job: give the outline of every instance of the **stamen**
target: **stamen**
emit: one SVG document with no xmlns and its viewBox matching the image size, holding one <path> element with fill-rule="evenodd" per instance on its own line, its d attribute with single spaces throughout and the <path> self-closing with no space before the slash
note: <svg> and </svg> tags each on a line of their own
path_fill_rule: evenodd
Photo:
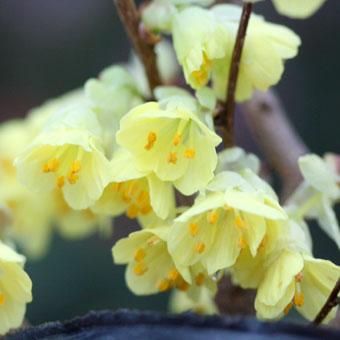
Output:
<svg viewBox="0 0 340 340">
<path fill-rule="evenodd" d="M 193 159 L 194 158 L 196 153 L 195 149 L 191 148 L 189 148 L 185 150 L 184 155 L 185 157 L 189 159 Z"/>
<path fill-rule="evenodd" d="M 175 146 L 179 145 L 179 144 L 181 141 L 181 135 L 177 133 L 176 133 L 173 140 L 172 144 Z"/>
<path fill-rule="evenodd" d="M 241 236 L 239 240 L 239 246 L 242 250 L 243 249 L 247 246 L 246 240 Z"/>
<path fill-rule="evenodd" d="M 43 165 L 43 167 L 42 171 L 46 173 L 51 172 L 55 172 L 57 169 L 59 165 L 59 163 L 58 159 L 54 158 L 53 158 Z"/>
<path fill-rule="evenodd" d="M 190 235 L 194 237 L 198 234 L 199 230 L 199 227 L 197 223 L 190 223 L 188 227 Z"/>
<path fill-rule="evenodd" d="M 68 175 L 67 177 L 69 184 L 74 185 L 72 184 L 76 184 L 77 180 L 78 182 L 79 176 L 78 174 L 71 171 Z"/>
<path fill-rule="evenodd" d="M 205 280 L 205 275 L 203 273 L 199 273 L 195 278 L 195 282 L 197 286 L 199 286 L 203 285 L 203 284 Z"/>
<path fill-rule="evenodd" d="M 6 301 L 4 293 L 1 293 L 0 291 L 0 306 L 4 305 L 5 303 L 5 299 Z"/>
<path fill-rule="evenodd" d="M 75 173 L 79 172 L 81 168 L 81 164 L 80 160 L 76 160 L 72 163 L 71 168 L 71 172 Z"/>
<path fill-rule="evenodd" d="M 147 142 L 144 147 L 147 150 L 151 150 L 153 147 L 157 139 L 157 136 L 155 132 L 150 132 L 147 137 Z"/>
<path fill-rule="evenodd" d="M 195 251 L 200 254 L 204 252 L 205 248 L 205 244 L 203 242 L 199 242 L 197 243 L 196 243 L 195 247 Z"/>
<path fill-rule="evenodd" d="M 215 224 L 217 222 L 218 218 L 218 213 L 216 211 L 212 211 L 207 214 L 207 219 L 208 223 L 213 224 Z"/>
<path fill-rule="evenodd" d="M 138 248 L 135 252 L 134 256 L 134 260 L 137 262 L 140 262 L 145 258 L 146 254 L 145 250 L 141 248 Z"/>
<path fill-rule="evenodd" d="M 177 163 L 177 156 L 176 152 L 170 152 L 168 155 L 168 163 L 175 164 Z"/>
<path fill-rule="evenodd" d="M 294 303 L 297 307 L 301 307 L 304 303 L 304 296 L 302 292 L 296 292 L 294 296 L 294 300 L 293 298 Z"/>
<path fill-rule="evenodd" d="M 142 215 L 146 215 L 150 213 L 152 210 L 152 208 L 150 204 L 147 204 L 141 207 L 140 208 L 140 212 Z"/>
<path fill-rule="evenodd" d="M 62 189 L 62 187 L 63 187 L 65 183 L 65 179 L 64 176 L 59 176 L 56 181 L 56 185 L 58 189 Z"/>
<path fill-rule="evenodd" d="M 142 276 L 148 269 L 144 263 L 142 262 L 137 263 L 134 267 L 133 270 L 133 271 L 136 276 Z"/>
<path fill-rule="evenodd" d="M 176 285 L 175 286 L 178 290 L 183 291 L 187 291 L 189 289 L 189 285 L 180 275 L 179 277 L 176 281 Z"/>
<path fill-rule="evenodd" d="M 235 221 L 236 226 L 240 229 L 244 229 L 246 227 L 246 223 L 245 222 L 240 216 L 236 216 Z"/>
<path fill-rule="evenodd" d="M 127 217 L 130 217 L 128 218 L 133 219 L 137 217 L 139 213 L 139 209 L 137 205 L 133 204 L 131 204 L 128 208 L 126 213 Z"/>
<path fill-rule="evenodd" d="M 287 315 L 288 315 L 289 312 L 293 306 L 293 304 L 291 301 L 284 309 L 284 314 Z"/>
<path fill-rule="evenodd" d="M 172 268 L 174 269 L 170 270 L 167 276 L 170 281 L 176 281 L 179 277 L 179 273 L 176 268 Z"/>
<path fill-rule="evenodd" d="M 303 273 L 302 272 L 298 273 L 295 277 L 295 281 L 299 283 L 303 280 Z"/>
<path fill-rule="evenodd" d="M 159 291 L 161 292 L 165 292 L 165 291 L 169 290 L 170 286 L 171 286 L 169 280 L 165 279 L 162 279 L 158 284 L 157 286 Z"/>
</svg>

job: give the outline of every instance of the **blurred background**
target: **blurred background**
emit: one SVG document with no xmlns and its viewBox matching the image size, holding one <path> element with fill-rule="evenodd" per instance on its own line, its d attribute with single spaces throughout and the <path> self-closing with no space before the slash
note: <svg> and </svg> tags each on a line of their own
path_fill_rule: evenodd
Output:
<svg viewBox="0 0 340 340">
<path fill-rule="evenodd" d="M 47 99 L 81 86 L 89 77 L 94 77 L 104 68 L 113 63 L 126 61 L 129 54 L 129 44 L 111 0 L 29 0 L 0 0 L 0 37 L 1 43 L 0 66 L 0 122 L 23 115 L 31 108 L 40 104 Z M 301 36 L 303 43 L 298 57 L 287 63 L 284 76 L 277 89 L 291 120 L 306 143 L 312 151 L 321 154 L 327 151 L 340 152 L 339 128 L 340 120 L 339 112 L 340 8 L 340 1 L 330 0 L 314 17 L 303 21 L 291 20 L 277 15 L 269 1 L 255 5 L 255 12 L 263 14 L 270 20 L 287 25 Z M 82 314 L 92 309 L 114 309 L 124 307 L 146 309 L 167 310 L 167 296 L 136 297 L 126 289 L 124 281 L 124 267 L 112 265 L 111 250 L 114 240 L 95 236 L 82 241 L 65 241 L 56 236 L 47 256 L 40 260 L 28 263 L 27 269 L 34 283 L 34 302 L 28 308 L 27 319 L 34 324 L 52 320 L 65 319 Z M 329 258 L 339 264 L 339 254 L 331 242 L 316 227 L 311 230 L 316 241 L 314 250 L 315 255 Z M 114 223 L 123 228 L 129 224 L 123 219 Z"/>
</svg>

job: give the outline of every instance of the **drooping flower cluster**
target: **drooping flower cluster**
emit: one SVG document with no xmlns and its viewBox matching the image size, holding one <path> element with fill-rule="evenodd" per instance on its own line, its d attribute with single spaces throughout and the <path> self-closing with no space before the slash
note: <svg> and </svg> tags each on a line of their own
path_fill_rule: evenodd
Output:
<svg viewBox="0 0 340 340">
<path fill-rule="evenodd" d="M 172 83 L 181 64 L 186 83 L 197 92 L 193 94 L 175 86 L 159 86 L 151 93 L 141 62 L 133 55 L 131 64 L 110 66 L 95 79 L 88 80 L 83 87 L 31 111 L 26 118 L 7 122 L 0 126 L 0 252 L 0 335 L 21 324 L 26 304 L 31 301 L 31 282 L 23 270 L 24 258 L 2 242 L 17 243 L 30 258 L 40 256 L 47 250 L 54 224 L 61 234 L 68 238 L 80 238 L 101 229 L 110 230 L 111 219 L 123 214 L 138 221 L 142 228 L 117 242 L 112 249 L 114 262 L 126 265 L 126 283 L 135 294 L 146 295 L 173 290 L 172 309 L 176 311 L 191 309 L 201 313 L 214 313 L 218 310 L 213 301 L 218 282 L 223 275 L 229 274 L 236 285 L 257 290 L 255 308 L 259 318 L 276 319 L 287 313 L 293 305 L 307 319 L 313 319 L 325 302 L 340 276 L 340 267 L 328 261 L 313 258 L 312 243 L 306 220 L 316 219 L 324 231 L 340 246 L 339 226 L 333 208 L 340 198 L 339 171 L 334 165 L 334 157 L 328 155 L 324 160 L 314 154 L 300 157 L 299 164 L 304 180 L 282 208 L 272 187 L 259 176 L 260 162 L 258 158 L 237 147 L 220 150 L 222 140 L 214 128 L 214 113 L 218 100 L 225 100 L 233 48 L 241 14 L 240 8 L 233 5 L 214 5 L 212 0 L 155 0 L 148 3 L 141 15 L 144 25 L 158 34 L 171 34 L 174 47 L 163 41 L 156 46 L 157 63 L 163 83 Z M 284 61 L 296 56 L 301 39 L 287 27 L 267 22 L 260 16 L 252 13 L 242 53 L 235 100 L 242 101 L 250 98 L 255 90 L 265 91 L 279 81 L 284 71 Z M 272 0 L 280 13 L 296 17 L 310 16 L 324 1 L 295 0 Z M 335 308 L 325 321 L 335 316 Z"/>
</svg>

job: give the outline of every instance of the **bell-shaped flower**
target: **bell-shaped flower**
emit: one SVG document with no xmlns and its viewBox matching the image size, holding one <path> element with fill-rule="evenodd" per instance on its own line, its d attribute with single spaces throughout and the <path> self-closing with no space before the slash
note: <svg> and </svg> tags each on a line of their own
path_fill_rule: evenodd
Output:
<svg viewBox="0 0 340 340">
<path fill-rule="evenodd" d="M 259 248 L 266 234 L 269 222 L 287 219 L 286 214 L 275 199 L 264 193 L 246 189 L 239 177 L 235 173 L 225 184 L 229 181 L 229 189 L 222 191 L 213 191 L 197 199 L 194 205 L 177 218 L 170 232 L 168 243 L 170 252 L 176 263 L 186 266 L 201 262 L 209 274 L 213 274 L 219 270 L 228 268 L 234 265 L 242 250 L 248 246 L 253 257 L 257 254 Z M 214 190 L 221 188 L 216 184 Z"/>
<path fill-rule="evenodd" d="M 25 258 L 17 253 L 6 245 L 0 241 L 0 335 L 7 333 L 10 329 L 17 328 L 22 324 L 26 310 L 26 304 L 32 301 L 32 284 L 30 279 L 23 268 Z"/>
<path fill-rule="evenodd" d="M 327 0 L 272 0 L 275 8 L 280 14 L 296 19 L 304 19 L 314 14 Z M 243 0 L 243 2 L 249 2 L 254 3 L 259 2 L 264 0 Z"/>
<path fill-rule="evenodd" d="M 180 72 L 180 68 L 176 58 L 176 55 L 173 46 L 169 42 L 165 40 L 161 40 L 154 48 L 156 55 L 156 62 L 162 84 L 173 84 L 178 78 Z M 144 98 L 148 98 L 152 97 L 146 73 L 143 65 L 139 58 L 133 52 L 129 58 L 129 62 L 125 65 L 127 69 L 132 76 L 139 91 L 144 97 Z"/>
<path fill-rule="evenodd" d="M 91 79 L 86 82 L 85 87 L 85 92 L 100 123 L 105 135 L 105 143 L 109 153 L 111 153 L 115 140 L 115 134 L 119 127 L 119 122 L 122 116 L 126 114 L 130 109 L 142 103 L 143 102 L 142 97 L 133 78 L 127 70 L 120 66 L 111 66 L 102 71 L 98 79 Z"/>
<path fill-rule="evenodd" d="M 25 120 L 13 120 L 2 124 L 0 127 L 0 201 L 4 203 L 10 213 L 11 218 L 7 226 L 6 235 L 20 245 L 26 255 L 32 258 L 36 258 L 44 254 L 49 243 L 51 228 L 51 221 L 53 210 L 53 204 L 51 198 L 46 194 L 35 194 L 18 182 L 16 174 L 16 170 L 13 163 L 16 156 L 25 149 L 35 135 L 35 129 L 32 130 L 30 123 Z"/>
<path fill-rule="evenodd" d="M 190 7 L 173 16 L 172 31 L 174 45 L 178 60 L 183 69 L 186 81 L 193 89 L 198 89 L 206 85 L 210 78 L 212 68 L 216 61 L 226 56 L 228 49 L 232 48 L 230 32 L 224 26 L 217 22 L 213 14 L 209 10 L 197 7 Z"/>
<path fill-rule="evenodd" d="M 292 18 L 303 19 L 308 17 L 312 15 L 324 4 L 326 0 L 272 0 L 275 7 L 279 13 L 287 16 Z"/>
<path fill-rule="evenodd" d="M 142 20 L 145 26 L 150 30 L 157 32 L 170 32 L 172 27 L 172 18 L 178 11 L 183 9 L 189 6 L 195 5 L 200 6 L 208 6 L 212 4 L 215 0 L 153 0 L 144 6 L 142 12 Z"/>
<path fill-rule="evenodd" d="M 95 114 L 88 106 L 74 106 L 59 112 L 50 119 L 43 130 L 23 152 L 17 157 L 15 162 L 19 180 L 31 190 L 35 192 L 49 192 L 57 188 L 61 190 L 67 203 L 74 209 L 86 209 L 98 199 L 110 179 L 109 162 L 103 151 L 101 129 Z"/>
<path fill-rule="evenodd" d="M 90 208 L 79 210 L 74 210 L 66 203 L 60 190 L 55 190 L 52 195 L 54 208 L 53 217 L 57 231 L 65 238 L 72 240 L 82 239 L 91 235 L 97 232 L 105 234 L 110 231 L 111 226 L 111 222 L 109 217 L 99 214 L 95 214 Z"/>
<path fill-rule="evenodd" d="M 136 169 L 131 155 L 123 149 L 118 149 L 111 162 L 111 182 L 108 184 L 100 198 L 91 209 L 96 213 L 112 216 L 117 216 L 124 213 L 130 218 L 137 218 L 143 226 L 151 227 L 163 224 L 162 220 L 169 218 L 173 218 L 175 214 L 175 202 L 174 189 L 170 182 L 164 182 L 160 180 L 152 173 L 147 174 L 141 172 Z"/>
<path fill-rule="evenodd" d="M 217 161 L 216 146 L 221 142 L 221 138 L 208 128 L 199 118 L 199 107 L 195 100 L 188 96 L 175 96 L 159 102 L 151 102 L 138 106 L 122 118 L 120 128 L 116 136 L 118 144 L 129 151 L 134 157 L 137 169 L 142 172 L 153 172 L 161 181 L 172 182 L 176 188 L 184 194 L 189 195 L 204 187 L 213 177 Z"/>
<path fill-rule="evenodd" d="M 216 170 L 217 173 L 223 171 L 234 171 L 236 172 L 241 171 L 247 168 L 257 174 L 260 170 L 260 161 L 256 155 L 251 153 L 246 153 L 242 148 L 238 147 L 232 147 L 224 150 L 218 153 L 218 164 Z"/>
<path fill-rule="evenodd" d="M 215 303 L 214 298 L 209 289 L 204 286 L 201 290 L 201 294 L 197 300 L 191 298 L 187 293 L 188 292 L 183 292 L 178 290 L 174 290 L 171 295 L 169 304 L 169 308 L 172 313 L 183 313 L 188 311 L 203 315 L 218 314 L 218 309 Z"/>
<path fill-rule="evenodd" d="M 188 269 L 176 267 L 167 249 L 166 239 L 168 232 L 168 227 L 159 227 L 161 228 L 146 229 L 132 233 L 126 238 L 119 240 L 112 249 L 115 264 L 128 264 L 125 276 L 127 284 L 131 291 L 138 295 L 147 295 L 166 291 L 172 288 L 176 288 L 180 290 L 185 291 L 189 289 L 189 284 L 182 276 L 188 277 L 190 275 Z"/>
<path fill-rule="evenodd" d="M 325 303 L 340 276 L 340 267 L 329 261 L 314 258 L 310 255 L 288 249 L 282 251 L 272 263 L 267 270 L 258 288 L 255 305 L 258 317 L 266 319 L 271 319 L 278 318 L 288 313 L 291 307 L 295 306 L 298 312 L 308 319 L 313 320 Z M 326 322 L 335 317 L 336 311 L 335 307 L 330 313 L 325 320 Z"/>
<path fill-rule="evenodd" d="M 316 219 L 325 233 L 340 247 L 340 234 L 339 225 L 335 214 L 333 210 L 333 206 L 340 198 L 340 190 L 339 186 L 340 178 L 334 169 L 325 160 L 314 154 L 302 156 L 299 160 L 299 166 L 304 180 L 290 198 L 287 203 L 287 207 L 293 217 L 298 219 L 305 218 L 309 218 Z"/>
<path fill-rule="evenodd" d="M 240 62 L 236 91 L 236 101 L 243 101 L 249 99 L 255 90 L 266 91 L 269 87 L 278 83 L 284 71 L 284 60 L 292 58 L 296 56 L 300 42 L 300 38 L 291 30 L 283 26 L 266 22 L 262 17 L 252 14 L 249 24 Z M 210 10 L 214 13 L 216 22 L 223 25 L 230 33 L 230 37 L 233 46 L 236 38 L 237 30 L 241 14 L 241 8 L 234 5 L 217 5 Z M 214 63 L 214 68 L 212 74 L 213 87 L 219 99 L 225 100 L 227 86 L 233 49 L 229 48 L 223 58 Z"/>
</svg>

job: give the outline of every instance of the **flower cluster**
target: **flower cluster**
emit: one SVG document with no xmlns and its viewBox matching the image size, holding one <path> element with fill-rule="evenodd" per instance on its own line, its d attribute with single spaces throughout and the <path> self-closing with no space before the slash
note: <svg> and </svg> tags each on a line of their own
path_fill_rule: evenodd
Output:
<svg viewBox="0 0 340 340">
<path fill-rule="evenodd" d="M 146 295 L 173 290 L 172 307 L 177 312 L 189 308 L 202 313 L 215 313 L 217 309 L 213 301 L 219 281 L 223 275 L 231 275 L 233 282 L 243 287 L 257 289 L 255 308 L 259 318 L 276 319 L 287 313 L 293 305 L 306 319 L 313 319 L 322 307 L 340 276 L 340 267 L 328 261 L 314 258 L 307 220 L 316 219 L 324 231 L 340 246 L 340 233 L 333 207 L 340 199 L 339 178 L 333 155 L 327 155 L 324 160 L 314 154 L 300 157 L 299 164 L 304 180 L 283 207 L 270 184 L 260 177 L 260 159 L 238 147 L 221 150 L 222 139 L 215 130 L 213 121 L 218 101 L 225 100 L 233 50 L 241 14 L 240 8 L 233 5 L 213 5 L 211 0 L 153 0 L 144 7 L 142 18 L 144 25 L 157 34 L 172 35 L 174 50 L 165 40 L 157 44 L 157 62 L 163 84 L 169 83 L 178 76 L 179 64 L 182 68 L 185 80 L 195 93 L 173 86 L 159 86 L 153 91 L 148 87 L 146 77 L 139 60 L 133 55 L 131 64 L 110 66 L 95 79 L 89 79 L 83 87 L 32 110 L 26 118 L 5 122 L 0 127 L 0 240 L 0 291 L 0 335 L 21 324 L 26 304 L 31 301 L 31 281 L 23 270 L 24 258 L 4 243 L 16 243 L 29 258 L 41 256 L 47 250 L 52 231 L 56 229 L 67 238 L 80 238 L 97 231 L 110 231 L 112 219 L 122 214 L 139 222 L 141 229 L 118 241 L 111 250 L 116 264 L 126 264 L 126 283 L 135 294 Z M 250 20 L 241 60 L 236 92 L 236 101 L 249 100 L 255 90 L 265 91 L 278 82 L 283 74 L 285 61 L 296 56 L 301 39 L 287 27 L 267 22 L 262 16 L 252 14 Z M 305 0 L 287 1 L 272 0 L 280 12 L 296 17 L 308 16 L 324 1 L 310 1 L 310 8 Z M 334 316 L 334 309 L 327 320 Z"/>
</svg>

